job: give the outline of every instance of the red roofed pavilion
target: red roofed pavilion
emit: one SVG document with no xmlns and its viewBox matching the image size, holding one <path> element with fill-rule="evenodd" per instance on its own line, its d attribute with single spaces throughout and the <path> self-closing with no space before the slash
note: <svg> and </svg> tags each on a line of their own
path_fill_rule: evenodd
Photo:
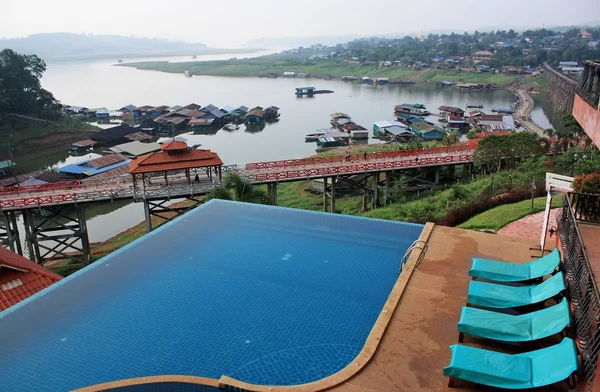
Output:
<svg viewBox="0 0 600 392">
<path fill-rule="evenodd" d="M 0 246 L 0 312 L 33 295 L 45 288 L 61 280 L 61 276 L 25 258 Z"/>
<path fill-rule="evenodd" d="M 135 187 L 137 178 L 142 179 L 143 186 L 145 187 L 144 179 L 152 173 L 164 173 L 165 183 L 169 184 L 167 174 L 168 173 L 184 172 L 188 183 L 191 183 L 190 169 L 205 169 L 207 177 L 212 181 L 213 172 L 222 180 L 222 167 L 223 163 L 218 154 L 207 150 L 190 148 L 187 143 L 175 140 L 161 144 L 161 151 L 145 154 L 138 157 L 130 162 L 130 172 L 133 177 L 134 187 Z"/>
</svg>

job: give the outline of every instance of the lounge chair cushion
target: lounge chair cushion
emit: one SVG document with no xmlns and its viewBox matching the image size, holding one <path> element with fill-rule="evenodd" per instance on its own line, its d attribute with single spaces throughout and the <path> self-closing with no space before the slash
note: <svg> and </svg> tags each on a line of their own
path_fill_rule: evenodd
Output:
<svg viewBox="0 0 600 392">
<path fill-rule="evenodd" d="M 553 273 L 560 264 L 560 254 L 557 248 L 550 253 L 542 257 L 527 263 L 519 264 L 492 260 L 477 258 L 472 258 L 472 266 L 469 272 L 470 277 L 489 279 L 488 280 L 504 282 L 515 282 L 528 280 L 538 278 Z"/>
<path fill-rule="evenodd" d="M 577 350 L 574 342 L 569 338 L 564 338 L 562 342 L 556 345 L 526 353 L 513 355 L 462 345 L 451 345 L 452 355 L 450 365 L 444 368 L 443 372 L 445 376 L 464 380 L 489 386 L 508 389 L 518 389 L 533 388 L 550 385 L 567 379 L 578 367 Z"/>
<path fill-rule="evenodd" d="M 559 333 L 564 330 L 571 321 L 568 302 L 565 297 L 559 304 L 537 311 L 525 314 L 513 315 L 469 307 L 463 307 L 458 325 L 458 332 L 472 335 L 484 338 L 510 342 L 522 342 L 540 339 Z"/>
<path fill-rule="evenodd" d="M 563 273 L 559 272 L 543 282 L 535 285 L 517 286 L 513 286 L 477 281 L 471 281 L 469 286 L 467 303 L 475 305 L 494 308 L 510 308 L 534 304 L 542 302 L 555 296 L 565 290 L 565 285 Z"/>
</svg>

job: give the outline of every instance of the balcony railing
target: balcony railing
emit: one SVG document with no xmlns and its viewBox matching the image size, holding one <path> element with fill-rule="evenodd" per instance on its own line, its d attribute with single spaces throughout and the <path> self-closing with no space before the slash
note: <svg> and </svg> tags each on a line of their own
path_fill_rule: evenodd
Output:
<svg viewBox="0 0 600 392">
<path fill-rule="evenodd" d="M 577 221 L 595 223 L 600 223 L 600 195 L 596 194 L 574 193 L 570 193 L 569 196 L 570 202 L 573 209 L 574 216 Z"/>
<path fill-rule="evenodd" d="M 600 59 L 595 61 L 586 61 L 584 64 L 584 71 L 582 77 L 582 82 L 579 91 L 579 95 L 588 103 L 597 110 L 600 110 L 599 106 L 600 104 Z"/>
<path fill-rule="evenodd" d="M 565 197 L 563 206 L 557 217 L 558 227 L 562 244 L 562 251 L 565 271 L 568 278 L 567 286 L 572 307 L 573 322 L 581 352 L 581 369 L 587 391 L 591 391 L 594 384 L 600 351 L 600 295 L 590 263 L 578 228 L 573 206 L 569 197 Z"/>
</svg>

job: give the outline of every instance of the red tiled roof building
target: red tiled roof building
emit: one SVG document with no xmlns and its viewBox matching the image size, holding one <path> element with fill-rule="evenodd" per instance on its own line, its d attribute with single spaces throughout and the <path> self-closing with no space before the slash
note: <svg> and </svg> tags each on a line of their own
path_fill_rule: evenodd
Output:
<svg viewBox="0 0 600 392">
<path fill-rule="evenodd" d="M 133 177 L 134 187 L 137 179 L 141 179 L 145 188 L 144 178 L 146 174 L 155 173 L 164 173 L 165 181 L 168 184 L 167 172 L 183 171 L 185 173 L 188 183 L 191 183 L 190 169 L 206 169 L 208 178 L 212 181 L 213 172 L 222 180 L 222 167 L 223 163 L 218 154 L 208 150 L 191 148 L 184 142 L 175 140 L 161 144 L 161 151 L 145 154 L 138 157 L 134 160 L 130 162 L 130 173 Z"/>
<path fill-rule="evenodd" d="M 25 258 L 0 246 L 0 312 L 46 288 L 62 279 L 61 276 Z"/>
</svg>

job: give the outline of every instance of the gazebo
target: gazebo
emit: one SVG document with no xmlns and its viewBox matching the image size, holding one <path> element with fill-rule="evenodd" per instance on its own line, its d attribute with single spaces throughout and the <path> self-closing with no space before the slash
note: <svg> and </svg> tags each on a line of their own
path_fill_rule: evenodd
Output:
<svg viewBox="0 0 600 392">
<path fill-rule="evenodd" d="M 142 184 L 145 190 L 146 183 L 145 180 L 146 176 L 152 173 L 164 173 L 165 184 L 169 185 L 168 176 L 168 172 L 184 172 L 187 180 L 188 185 L 192 182 L 190 169 L 205 169 L 207 178 L 212 182 L 213 178 L 213 173 L 219 176 L 220 181 L 222 178 L 222 167 L 223 163 L 217 153 L 202 149 L 194 149 L 189 147 L 186 142 L 173 140 L 162 144 L 161 151 L 153 152 L 142 155 L 131 161 L 130 166 L 130 173 L 133 178 L 134 188 L 135 190 L 138 177 L 142 180 Z"/>
</svg>

